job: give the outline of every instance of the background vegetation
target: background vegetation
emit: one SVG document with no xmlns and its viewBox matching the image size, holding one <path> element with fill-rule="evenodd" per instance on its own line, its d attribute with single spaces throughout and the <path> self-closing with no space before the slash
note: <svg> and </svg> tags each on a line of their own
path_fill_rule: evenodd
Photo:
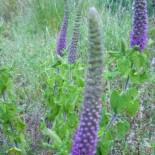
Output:
<svg viewBox="0 0 155 155">
<path fill-rule="evenodd" d="M 0 154 L 5 154 L 6 151 L 13 147 L 12 145 L 16 140 L 20 142 L 27 154 L 61 154 L 67 155 L 70 148 L 68 141 L 70 138 L 70 131 L 74 134 L 74 130 L 78 122 L 78 112 L 80 108 L 82 99 L 82 95 L 84 84 L 84 72 L 86 67 L 87 53 L 87 13 L 90 6 L 95 6 L 101 14 L 102 22 L 102 29 L 104 44 L 105 59 L 104 78 L 106 81 L 104 87 L 105 96 L 102 97 L 105 102 L 103 113 L 102 126 L 104 130 L 111 116 L 109 96 L 113 89 L 121 89 L 126 80 L 119 77 L 115 71 L 116 63 L 116 58 L 108 54 L 120 51 L 125 51 L 129 50 L 129 36 L 132 26 L 132 0 L 92 0 L 86 1 L 82 11 L 82 20 L 80 30 L 80 36 L 78 52 L 78 63 L 72 67 L 73 71 L 72 75 L 74 84 L 69 81 L 63 82 L 70 77 L 70 67 L 66 63 L 66 56 L 59 66 L 55 59 L 56 49 L 56 39 L 62 23 L 64 10 L 63 9 L 63 0 L 0 0 L 0 64 L 7 68 L 1 68 L 1 72 L 5 70 L 5 76 L 0 78 L 8 79 L 5 94 L 6 102 L 13 104 L 17 107 L 16 114 L 12 114 L 18 125 L 15 130 L 16 135 L 4 131 L 4 126 L 0 125 Z M 131 123 L 129 128 L 127 123 L 121 137 L 113 137 L 114 133 L 108 133 L 106 139 L 109 136 L 112 141 L 112 146 L 106 141 L 107 147 L 104 143 L 104 154 L 120 154 L 115 151 L 118 150 L 126 154 L 130 154 L 132 149 L 134 155 L 138 149 L 141 150 L 141 154 L 150 154 L 154 155 L 155 151 L 155 135 L 154 131 L 155 125 L 155 73 L 155 9 L 152 5 L 152 1 L 148 1 L 149 21 L 149 38 L 147 48 L 151 54 L 148 60 L 149 71 L 151 74 L 151 80 L 143 83 L 142 85 L 138 86 L 140 98 L 141 98 L 139 112 L 130 120 L 127 116 L 125 120 Z M 70 0 L 70 15 L 67 42 L 70 43 L 74 22 L 77 0 Z M 44 129 L 45 124 L 43 120 L 47 117 L 50 118 L 49 128 L 52 127 L 57 134 L 53 133 L 49 133 Z M 60 86 L 56 96 L 51 95 L 52 87 L 56 79 Z M 135 137 L 129 145 L 123 145 L 129 135 L 132 135 L 133 131 L 137 133 Z M 60 103 L 66 101 L 73 103 L 77 112 L 71 113 L 74 108 L 67 105 L 60 108 Z M 61 70 L 59 77 L 55 73 L 55 69 L 58 65 Z M 57 143 L 52 142 L 48 143 L 48 137 L 57 139 Z M 58 101 L 54 107 L 50 104 L 54 100 Z M 112 129 L 119 136 L 118 131 L 114 130 L 116 125 L 115 123 Z M 63 124 L 64 118 L 67 113 L 66 124 Z M 4 96 L 0 100 L 0 104 L 4 102 Z M 4 123 L 0 112 L 0 122 Z M 22 133 L 20 139 L 18 140 L 19 133 Z M 60 98 L 59 94 L 64 94 Z M 10 121 L 10 116 L 6 122 Z M 10 150 L 10 155 L 14 151 Z M 68 130 L 63 131 L 64 127 Z M 56 124 L 50 124 L 52 121 Z M 56 116 L 59 116 L 56 121 Z M 62 138 L 65 141 L 61 142 Z M 63 92 L 69 92 L 66 94 Z M 54 112 L 51 112 L 52 108 Z M 63 112 L 59 109 L 63 109 Z"/>
</svg>

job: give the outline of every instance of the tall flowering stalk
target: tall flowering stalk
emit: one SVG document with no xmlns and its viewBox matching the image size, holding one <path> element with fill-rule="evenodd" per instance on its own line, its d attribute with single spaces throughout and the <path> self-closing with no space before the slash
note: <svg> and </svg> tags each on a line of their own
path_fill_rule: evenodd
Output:
<svg viewBox="0 0 155 155">
<path fill-rule="evenodd" d="M 145 0 L 135 0 L 134 5 L 134 14 L 133 27 L 132 31 L 130 35 L 130 47 L 133 48 L 135 46 L 139 46 L 139 51 L 144 51 L 147 42 L 148 28 L 148 24 L 147 7 L 147 1 Z M 108 125 L 106 130 L 109 130 L 113 123 L 116 119 L 117 118 L 117 114 L 113 114 L 113 115 Z M 126 93 L 127 89 L 128 89 L 129 85 L 130 78 L 129 75 L 128 75 L 123 92 L 121 93 Z M 131 67 L 131 69 L 133 65 L 132 63 Z"/>
<path fill-rule="evenodd" d="M 62 57 L 63 55 L 62 51 L 66 49 L 66 42 L 67 30 L 68 26 L 69 14 L 69 9 L 68 0 L 64 0 L 65 9 L 64 12 L 64 17 L 62 26 L 58 36 L 57 43 L 57 47 L 56 54 Z"/>
<path fill-rule="evenodd" d="M 95 153 L 97 143 L 97 139 L 98 125 L 100 118 L 100 114 L 102 106 L 101 96 L 102 88 L 102 77 L 103 57 L 103 52 L 101 35 L 99 21 L 99 16 L 95 8 L 91 8 L 88 15 L 89 19 L 89 58 L 87 75 L 86 80 L 85 95 L 84 93 L 83 110 L 81 116 L 79 127 L 72 149 L 72 155 L 94 155 Z"/>
<path fill-rule="evenodd" d="M 81 0 L 79 3 L 76 14 L 75 22 L 74 27 L 73 33 L 70 46 L 69 49 L 68 58 L 68 62 L 71 64 L 75 63 L 76 59 L 77 50 L 79 35 L 79 30 L 81 19 L 81 12 L 83 5 L 84 0 Z M 78 3 L 77 1 L 76 3 Z"/>
<path fill-rule="evenodd" d="M 134 14 L 133 27 L 132 32 L 130 36 L 130 47 L 133 48 L 135 46 L 139 46 L 139 49 L 141 52 L 144 51 L 147 41 L 148 25 L 147 7 L 147 1 L 145 0 L 135 0 L 134 7 Z"/>
</svg>

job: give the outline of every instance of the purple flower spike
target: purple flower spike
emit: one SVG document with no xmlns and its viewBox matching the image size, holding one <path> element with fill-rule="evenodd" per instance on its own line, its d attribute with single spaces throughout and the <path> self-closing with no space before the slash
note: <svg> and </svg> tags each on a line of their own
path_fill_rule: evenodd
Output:
<svg viewBox="0 0 155 155">
<path fill-rule="evenodd" d="M 133 48 L 134 46 L 138 46 L 141 48 L 138 50 L 143 51 L 144 51 L 147 41 L 148 28 L 148 24 L 147 7 L 147 1 L 145 0 L 135 0 L 134 7 L 134 14 L 133 27 L 132 32 L 130 36 L 130 47 Z"/>
<path fill-rule="evenodd" d="M 91 8 L 88 15 L 89 19 L 89 59 L 88 70 L 86 78 L 86 84 L 84 97 L 83 106 L 83 110 L 81 116 L 79 127 L 75 139 L 74 143 L 72 147 L 72 155 L 94 155 L 96 150 L 97 142 L 98 126 L 100 118 L 100 114 L 102 106 L 101 96 L 102 88 L 102 76 L 103 56 L 103 52 L 101 35 L 100 31 L 99 18 L 98 14 L 95 8 Z"/>
<path fill-rule="evenodd" d="M 85 0 L 81 0 L 79 3 L 76 14 L 75 22 L 72 38 L 71 43 L 69 49 L 68 57 L 68 61 L 70 64 L 74 64 L 76 61 L 77 50 L 79 35 L 79 30 L 81 18 L 81 13 L 84 1 Z"/>
<path fill-rule="evenodd" d="M 66 49 L 66 42 L 67 30 L 68 26 L 69 14 L 69 9 L 68 0 L 64 0 L 65 7 L 64 16 L 63 23 L 60 31 L 58 36 L 57 43 L 57 47 L 56 54 L 62 57 L 63 57 L 63 55 L 62 51 Z"/>
</svg>

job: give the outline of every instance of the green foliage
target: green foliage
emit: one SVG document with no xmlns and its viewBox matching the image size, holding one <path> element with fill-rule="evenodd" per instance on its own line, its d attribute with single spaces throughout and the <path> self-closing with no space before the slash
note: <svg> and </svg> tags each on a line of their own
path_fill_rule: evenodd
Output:
<svg viewBox="0 0 155 155">
<path fill-rule="evenodd" d="M 25 125 L 20 116 L 19 114 L 18 116 L 18 111 L 17 107 L 16 102 L 13 98 L 10 92 L 10 91 L 12 84 L 12 80 L 9 79 L 12 77 L 11 68 L 4 66 L 0 66 L 0 94 L 2 98 L 1 100 L 0 98 L 0 119 L 1 127 L 5 135 L 9 137 L 9 138 L 12 143 L 15 143 L 15 147 L 12 148 L 7 151 L 10 154 L 24 154 L 25 152 L 25 143 L 24 133 Z M 7 94 L 7 99 L 6 96 L 6 92 Z M 14 100 L 11 100 L 12 99 Z"/>
<path fill-rule="evenodd" d="M 117 114 L 121 114 L 124 110 L 128 110 L 127 111 L 129 114 L 134 116 L 138 110 L 139 108 L 139 100 L 137 99 L 138 91 L 135 89 L 134 88 L 130 88 L 127 92 L 126 94 L 119 94 L 121 93 L 114 90 L 113 92 L 112 92 L 110 100 L 113 111 Z"/>
<path fill-rule="evenodd" d="M 120 61 L 119 59 L 117 63 L 118 69 L 118 71 L 124 76 L 122 77 L 127 77 L 128 76 L 131 69 L 130 70 L 131 65 L 131 62 L 125 59 L 120 59 Z"/>
<path fill-rule="evenodd" d="M 128 121 L 124 120 L 122 121 L 121 121 L 117 123 L 117 127 L 118 133 L 116 137 L 116 141 L 117 139 L 118 141 L 124 139 L 125 136 L 128 131 L 129 131 L 130 127 L 130 123 Z"/>
<path fill-rule="evenodd" d="M 105 112 L 108 110 L 104 110 L 104 114 L 103 112 L 102 115 L 101 121 L 107 122 L 108 120 L 109 124 L 108 125 L 105 123 L 101 122 L 101 128 L 99 132 L 100 142 L 99 140 L 98 149 L 98 155 L 103 154 L 108 154 L 109 151 L 112 144 L 112 140 L 121 141 L 125 140 L 125 137 L 130 128 L 130 124 L 128 121 L 128 117 L 134 117 L 137 112 L 138 112 L 139 108 L 139 100 L 138 86 L 143 83 L 148 81 L 149 79 L 149 74 L 148 61 L 147 61 L 150 56 L 147 50 L 142 53 L 141 54 L 138 50 L 138 46 L 130 50 L 126 50 L 126 49 L 123 45 L 122 48 L 123 50 L 117 52 L 109 51 L 107 56 L 106 54 L 106 59 L 108 59 L 108 64 L 109 66 L 112 62 L 117 64 L 110 73 L 110 78 L 109 76 L 109 72 L 106 72 L 107 76 L 105 74 L 106 80 L 114 80 L 115 78 L 124 79 L 128 78 L 127 79 L 125 86 L 126 85 L 122 90 L 122 91 L 114 89 L 110 91 L 111 96 L 110 94 L 111 111 L 115 114 L 111 116 L 111 121 L 110 119 L 110 115 Z M 114 128 L 110 129 L 111 125 L 117 120 L 118 121 Z M 109 137 L 109 133 L 112 138 L 110 140 Z M 130 88 L 129 85 L 129 80 L 130 82 Z"/>
<path fill-rule="evenodd" d="M 43 134 L 50 137 L 53 143 L 53 145 L 62 145 L 62 141 L 55 131 L 53 131 L 51 130 L 45 127 L 47 126 L 43 123 L 42 122 L 41 127 Z"/>
<path fill-rule="evenodd" d="M 114 59 L 118 59 L 116 60 L 117 62 L 118 72 L 125 78 L 129 75 L 132 82 L 136 84 L 140 84 L 147 81 L 148 79 L 148 72 L 149 72 L 148 68 L 148 64 L 147 60 L 150 56 L 150 55 L 146 49 L 143 53 L 139 53 L 141 52 L 137 51 L 137 47 L 133 48 L 135 49 L 129 50 L 124 51 L 124 54 L 120 52 L 112 53 L 114 52 L 109 52 L 110 55 L 114 57 Z M 121 55 L 121 59 L 120 57 Z"/>
<path fill-rule="evenodd" d="M 78 123 L 78 119 L 79 117 L 76 111 L 77 110 L 78 112 L 81 106 L 83 89 L 84 85 L 84 81 L 82 77 L 83 73 L 83 67 L 79 64 L 81 63 L 76 63 L 73 65 L 68 64 L 68 63 L 65 56 L 64 59 L 60 58 L 52 63 L 50 66 L 47 73 L 47 87 L 45 92 L 46 104 L 46 113 L 45 118 L 52 122 L 52 128 L 48 129 L 44 122 L 41 128 L 43 134 L 50 138 L 50 141 L 52 145 L 47 144 L 47 142 L 43 143 L 48 147 L 57 150 L 58 154 L 61 153 L 62 147 L 64 150 L 64 146 L 67 146 L 66 150 L 67 152 L 69 151 L 71 146 L 70 133 L 72 133 Z M 54 144 L 56 143 L 58 139 L 59 143 L 60 144 Z"/>
<path fill-rule="evenodd" d="M 11 76 L 10 71 L 10 69 L 5 66 L 0 66 L 0 96 L 2 96 L 2 94 L 3 94 L 5 90 L 9 90 L 11 85 L 11 82 L 9 80 Z"/>
<path fill-rule="evenodd" d="M 124 95 L 119 95 L 119 93 L 115 91 L 113 91 L 113 92 L 110 99 L 111 105 L 114 112 L 114 113 L 118 114 L 122 112 L 126 109 L 128 104 L 130 104 L 130 100 L 129 99 L 126 95 L 122 94 Z"/>
<path fill-rule="evenodd" d="M 107 140 L 107 138 L 105 141 L 101 142 L 99 142 L 97 151 L 97 155 L 104 155 L 108 154 L 109 150 L 111 146 L 111 140 Z"/>
<path fill-rule="evenodd" d="M 10 155 L 22 155 L 22 151 L 19 149 L 15 147 L 10 149 L 6 152 Z"/>
</svg>

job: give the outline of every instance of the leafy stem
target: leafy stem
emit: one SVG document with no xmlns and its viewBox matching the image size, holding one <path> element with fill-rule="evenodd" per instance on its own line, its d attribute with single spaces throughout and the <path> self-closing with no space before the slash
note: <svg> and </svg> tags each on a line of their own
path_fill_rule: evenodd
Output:
<svg viewBox="0 0 155 155">
<path fill-rule="evenodd" d="M 129 88 L 130 77 L 129 74 L 126 80 L 125 86 L 123 92 L 122 91 L 123 94 L 126 93 L 128 88 Z M 132 62 L 131 67 L 132 69 L 133 64 Z"/>
<path fill-rule="evenodd" d="M 119 116 L 115 113 L 114 113 L 111 118 L 111 119 L 106 128 L 104 135 L 105 135 L 105 134 L 111 127 L 115 121 L 118 117 Z M 128 77 L 127 77 L 125 85 L 123 90 L 121 94 L 125 94 L 126 93 L 128 88 L 129 88 L 130 77 L 128 74 Z M 132 62 L 131 67 L 132 69 L 133 64 Z M 126 109 L 122 112 L 123 113 Z"/>
<path fill-rule="evenodd" d="M 11 121 L 9 124 L 11 131 L 12 132 L 14 133 L 15 132 L 13 128 Z M 5 102 L 6 101 L 5 92 L 3 92 L 2 95 L 3 101 Z M 14 141 L 16 148 L 19 148 L 18 144 L 16 140 L 14 140 Z"/>
</svg>

